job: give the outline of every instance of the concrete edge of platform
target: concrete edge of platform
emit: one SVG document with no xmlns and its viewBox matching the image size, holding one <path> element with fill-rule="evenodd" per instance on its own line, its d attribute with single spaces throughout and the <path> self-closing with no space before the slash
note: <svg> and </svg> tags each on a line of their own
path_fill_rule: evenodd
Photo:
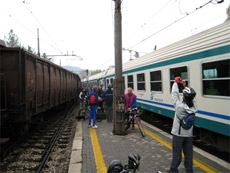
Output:
<svg viewBox="0 0 230 173">
<path fill-rule="evenodd" d="M 82 120 L 78 121 L 77 121 L 75 134 L 73 142 L 71 156 L 70 161 L 69 168 L 68 172 L 71 173 L 75 172 L 79 173 L 82 172 L 82 146 L 83 142 L 82 129 Z"/>
</svg>

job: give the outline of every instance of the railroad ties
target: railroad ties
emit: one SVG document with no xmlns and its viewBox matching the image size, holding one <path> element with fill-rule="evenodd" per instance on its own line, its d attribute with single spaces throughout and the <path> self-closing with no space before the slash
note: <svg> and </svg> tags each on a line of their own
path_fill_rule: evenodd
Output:
<svg viewBox="0 0 230 173">
<path fill-rule="evenodd" d="M 75 117 L 72 111 L 74 107 L 73 105 L 68 111 L 60 112 L 60 115 L 56 116 L 55 115 L 56 119 L 50 121 L 39 130 L 35 132 L 7 154 L 0 164 L 0 172 L 11 172 L 19 171 L 23 172 L 26 171 L 41 172 L 43 171 L 48 172 L 52 172 L 58 169 L 57 164 L 62 165 L 63 169 L 64 170 L 68 171 L 68 159 L 71 153 L 69 147 L 71 147 L 72 143 L 71 141 L 74 135 Z M 63 163 L 67 162 L 66 165 Z M 56 161 L 59 160 L 59 162 Z"/>
</svg>

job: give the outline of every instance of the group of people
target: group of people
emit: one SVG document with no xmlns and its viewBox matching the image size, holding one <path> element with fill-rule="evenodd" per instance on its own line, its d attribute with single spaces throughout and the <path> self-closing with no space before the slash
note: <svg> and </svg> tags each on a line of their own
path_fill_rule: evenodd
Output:
<svg viewBox="0 0 230 173">
<path fill-rule="evenodd" d="M 175 113 L 172 130 L 171 132 L 173 136 L 172 143 L 172 160 L 170 170 L 169 172 L 178 172 L 178 168 L 182 160 L 182 150 L 184 154 L 184 163 L 185 169 L 187 173 L 193 172 L 193 126 L 187 130 L 180 125 L 185 116 L 189 114 L 195 114 L 198 110 L 196 101 L 195 99 L 196 93 L 194 89 L 186 86 L 186 82 L 180 80 L 180 77 L 176 77 L 172 89 L 171 93 L 173 102 L 175 109 Z M 98 95 L 104 97 L 105 103 L 105 109 L 107 112 L 107 121 L 112 121 L 112 115 L 113 91 L 111 90 L 111 86 L 108 86 L 108 90 L 104 92 L 103 85 L 97 92 L 97 87 L 93 87 L 92 91 L 88 97 L 89 101 L 92 95 L 96 95 L 96 100 L 98 97 Z M 136 95 L 132 92 L 132 88 L 128 88 L 128 93 L 124 95 L 125 103 L 125 111 L 127 112 L 136 106 Z M 97 104 L 97 102 L 91 105 L 91 110 L 89 120 L 89 127 L 91 127 L 91 117 L 93 116 L 94 121 L 93 122 L 93 128 L 98 128 L 95 124 Z M 182 84 L 184 88 L 182 92 L 183 94 L 183 99 L 184 100 L 180 101 L 178 84 Z"/>
<path fill-rule="evenodd" d="M 97 128 L 99 127 L 96 124 L 96 115 L 97 109 L 101 109 L 103 113 L 105 112 L 106 114 L 107 122 L 112 122 L 113 116 L 113 93 L 112 86 L 108 84 L 108 88 L 105 92 L 103 84 L 98 90 L 97 86 L 91 87 L 87 90 L 83 88 L 79 95 L 79 97 L 82 101 L 83 97 L 87 99 L 87 103 L 90 105 L 90 111 L 89 122 L 88 127 Z M 91 120 L 93 117 L 93 125 L 91 125 Z"/>
</svg>

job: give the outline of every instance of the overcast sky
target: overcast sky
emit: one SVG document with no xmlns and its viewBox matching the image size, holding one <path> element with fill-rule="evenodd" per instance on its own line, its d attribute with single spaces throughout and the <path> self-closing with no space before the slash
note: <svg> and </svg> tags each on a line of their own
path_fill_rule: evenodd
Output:
<svg viewBox="0 0 230 173">
<path fill-rule="evenodd" d="M 21 43 L 25 46 L 29 45 L 37 51 L 37 27 L 40 31 L 40 51 L 49 55 L 59 55 L 73 52 L 83 58 L 82 62 L 72 57 L 61 57 L 62 65 L 66 65 L 77 66 L 84 69 L 107 69 L 108 66 L 114 64 L 114 18 L 114 1 L 110 0 L 0 0 L 0 39 L 4 39 L 8 34 L 11 28 L 17 34 Z M 210 0 L 123 0 L 122 5 L 122 17 L 123 47 L 145 53 L 152 52 L 156 44 L 158 49 L 172 43 L 222 23 L 227 19 L 226 10 L 230 3 L 230 0 L 226 0 L 221 4 L 217 4 L 211 3 L 200 9 L 193 11 Z M 161 30 L 166 26 L 172 23 L 186 15 L 186 13 L 190 14 L 182 20 L 176 23 L 164 30 L 158 33 Z M 129 53 L 127 51 L 123 53 L 123 62 L 129 61 Z M 60 57 L 55 57 L 53 61 L 59 65 Z M 153 36 L 142 42 L 140 42 L 151 35 Z"/>
</svg>

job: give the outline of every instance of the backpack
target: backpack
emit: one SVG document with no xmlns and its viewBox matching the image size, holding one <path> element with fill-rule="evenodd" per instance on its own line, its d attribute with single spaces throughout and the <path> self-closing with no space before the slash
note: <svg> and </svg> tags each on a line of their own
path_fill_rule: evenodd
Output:
<svg viewBox="0 0 230 173">
<path fill-rule="evenodd" d="M 186 115 L 182 120 L 177 116 L 179 118 L 180 122 L 179 135 L 180 133 L 181 126 L 183 129 L 189 130 L 187 129 L 190 129 L 194 124 L 196 119 L 195 114 L 196 113 L 190 113 L 186 114 Z"/>
<path fill-rule="evenodd" d="M 96 104 L 96 96 L 95 95 L 91 95 L 89 101 L 90 106 L 91 105 Z"/>
</svg>

